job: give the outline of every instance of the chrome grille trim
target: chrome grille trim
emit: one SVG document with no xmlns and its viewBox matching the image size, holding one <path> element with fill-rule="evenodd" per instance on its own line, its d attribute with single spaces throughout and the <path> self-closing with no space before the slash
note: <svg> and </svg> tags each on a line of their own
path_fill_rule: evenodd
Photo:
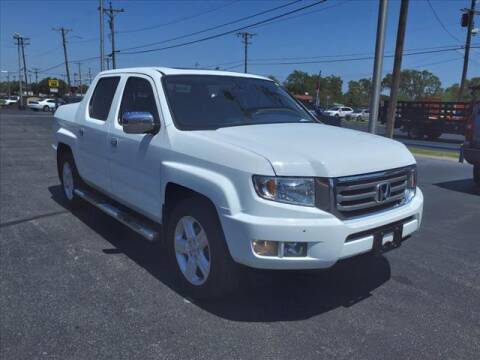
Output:
<svg viewBox="0 0 480 360">
<path fill-rule="evenodd" d="M 385 171 L 353 176 L 342 177 L 331 179 L 332 193 L 332 204 L 331 208 L 333 213 L 340 218 L 351 218 L 368 214 L 383 210 L 387 210 L 400 205 L 405 201 L 405 190 L 407 189 L 409 173 L 414 166 L 406 166 L 408 167 L 399 168 Z M 390 186 L 390 196 L 383 201 L 377 203 L 377 185 L 387 182 Z"/>
</svg>

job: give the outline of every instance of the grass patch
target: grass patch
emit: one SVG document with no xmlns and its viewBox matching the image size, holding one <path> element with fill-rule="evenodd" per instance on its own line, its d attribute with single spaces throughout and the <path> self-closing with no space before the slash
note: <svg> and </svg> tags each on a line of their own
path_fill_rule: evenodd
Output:
<svg viewBox="0 0 480 360">
<path fill-rule="evenodd" d="M 409 149 L 413 154 L 429 156 L 444 158 L 457 159 L 459 158 L 459 152 L 455 151 L 451 151 L 438 149 L 430 149 L 419 147 L 412 146 L 408 146 Z"/>
</svg>

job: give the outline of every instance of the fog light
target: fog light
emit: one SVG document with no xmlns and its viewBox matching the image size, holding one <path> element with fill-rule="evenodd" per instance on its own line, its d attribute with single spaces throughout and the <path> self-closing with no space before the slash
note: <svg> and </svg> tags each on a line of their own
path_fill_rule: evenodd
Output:
<svg viewBox="0 0 480 360">
<path fill-rule="evenodd" d="M 285 242 L 284 245 L 284 257 L 305 257 L 307 254 L 307 243 L 303 242 Z"/>
<path fill-rule="evenodd" d="M 254 251 L 257 255 L 264 256 L 278 256 L 278 242 L 272 241 L 259 240 L 256 240 L 252 241 L 252 246 Z"/>
</svg>

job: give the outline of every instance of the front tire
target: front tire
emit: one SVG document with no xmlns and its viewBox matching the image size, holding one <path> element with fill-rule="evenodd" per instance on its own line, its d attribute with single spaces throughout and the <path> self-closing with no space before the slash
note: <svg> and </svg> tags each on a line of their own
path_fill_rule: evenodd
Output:
<svg viewBox="0 0 480 360">
<path fill-rule="evenodd" d="M 49 112 L 50 110 L 49 106 L 45 105 L 43 108 L 44 113 L 45 112 Z"/>
<path fill-rule="evenodd" d="M 80 199 L 75 193 L 75 189 L 79 188 L 82 182 L 77 170 L 75 164 L 73 157 L 70 153 L 65 153 L 60 155 L 59 162 L 59 175 L 61 182 L 64 197 L 70 207 L 77 207 L 80 203 Z"/>
<path fill-rule="evenodd" d="M 197 299 L 216 298 L 226 295 L 236 288 L 238 284 L 237 266 L 230 255 L 216 210 L 210 202 L 199 197 L 183 199 L 175 207 L 169 217 L 167 223 L 166 241 L 170 259 L 177 279 L 189 296 Z"/>
</svg>

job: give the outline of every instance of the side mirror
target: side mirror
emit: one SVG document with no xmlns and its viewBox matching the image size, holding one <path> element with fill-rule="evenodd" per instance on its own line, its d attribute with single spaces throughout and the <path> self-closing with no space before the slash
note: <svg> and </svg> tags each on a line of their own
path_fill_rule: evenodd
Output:
<svg viewBox="0 0 480 360">
<path fill-rule="evenodd" d="M 126 112 L 122 114 L 121 123 L 122 121 L 123 130 L 125 133 L 134 134 L 141 134 L 150 133 L 154 132 L 158 130 L 158 124 L 155 123 L 154 117 L 151 113 L 147 112 Z"/>
</svg>

